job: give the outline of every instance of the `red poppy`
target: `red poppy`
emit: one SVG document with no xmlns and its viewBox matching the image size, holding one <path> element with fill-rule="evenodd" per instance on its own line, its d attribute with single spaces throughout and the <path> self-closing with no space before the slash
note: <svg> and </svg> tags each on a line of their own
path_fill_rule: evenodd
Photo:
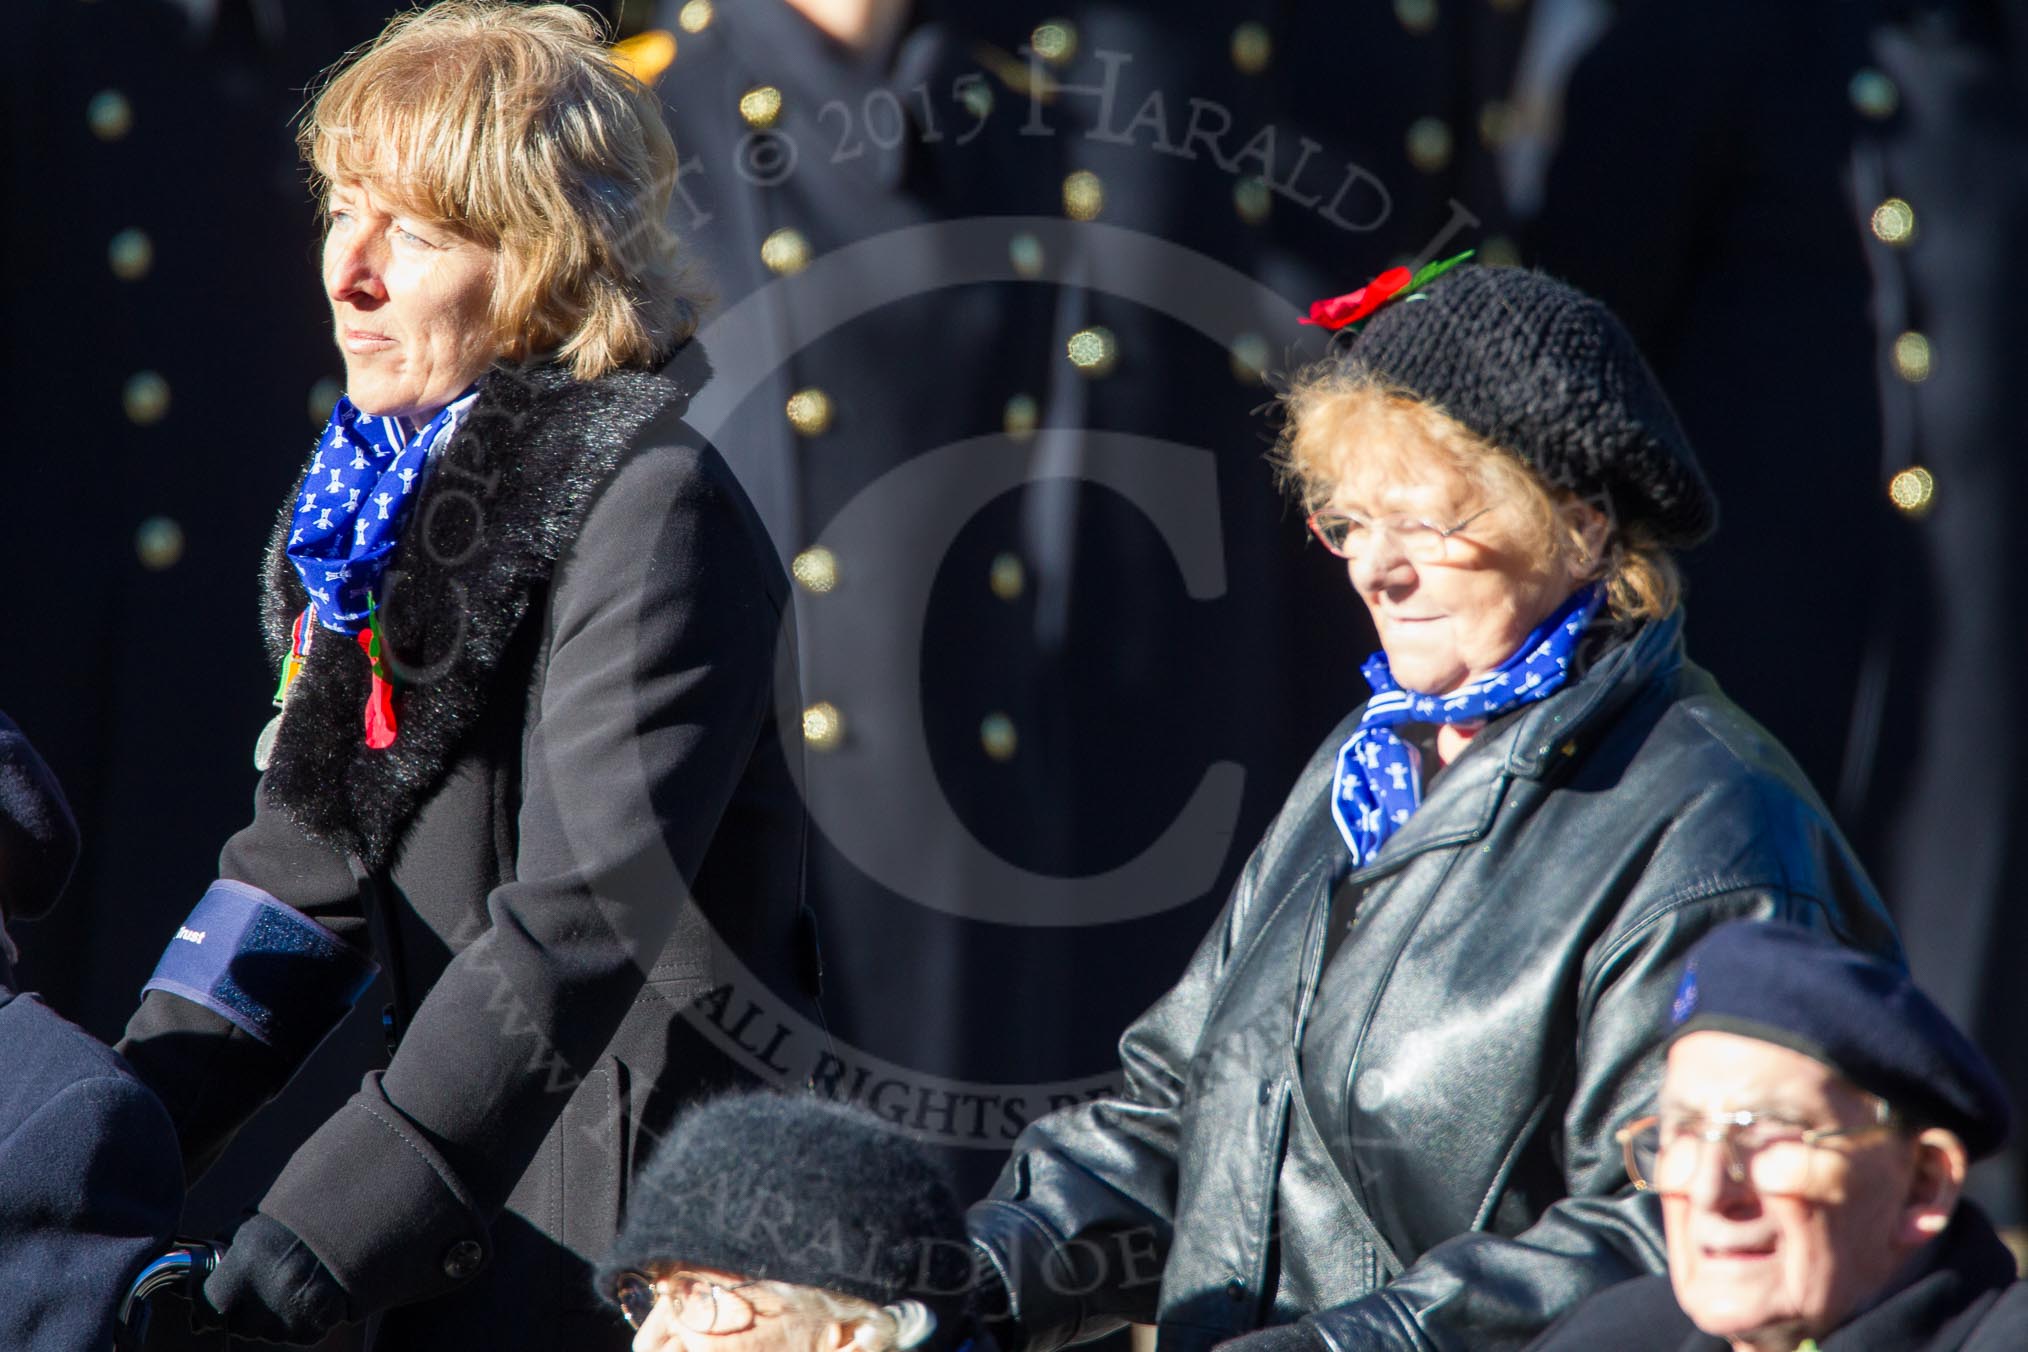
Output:
<svg viewBox="0 0 2028 1352">
<path fill-rule="evenodd" d="M 1395 267 L 1384 272 L 1364 286 L 1346 294 L 1313 302 L 1306 317 L 1299 323 L 1338 330 L 1368 317 L 1382 305 L 1409 286 L 1414 274 L 1406 267 Z"/>
<path fill-rule="evenodd" d="M 374 627 L 369 627 L 358 632 L 357 640 L 368 658 L 370 666 L 370 689 L 365 711 L 365 742 L 371 750 L 384 750 L 393 744 L 398 733 L 393 702 L 394 687 L 385 675 L 378 635 Z"/>
</svg>

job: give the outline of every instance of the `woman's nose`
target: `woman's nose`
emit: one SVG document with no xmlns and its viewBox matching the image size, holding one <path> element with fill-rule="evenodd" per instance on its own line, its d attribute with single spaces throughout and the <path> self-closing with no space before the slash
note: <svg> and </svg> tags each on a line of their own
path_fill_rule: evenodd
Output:
<svg viewBox="0 0 2028 1352">
<path fill-rule="evenodd" d="M 375 242 L 369 238 L 356 238 L 333 243 L 328 248 L 326 274 L 327 289 L 333 299 L 369 299 L 377 301 L 386 299 L 386 291 L 381 275 L 381 260 Z"/>
<path fill-rule="evenodd" d="M 1413 581 L 1415 569 L 1392 531 L 1381 525 L 1358 533 L 1364 538 L 1346 543 L 1346 565 L 1351 583 L 1362 596 L 1396 589 Z"/>
</svg>

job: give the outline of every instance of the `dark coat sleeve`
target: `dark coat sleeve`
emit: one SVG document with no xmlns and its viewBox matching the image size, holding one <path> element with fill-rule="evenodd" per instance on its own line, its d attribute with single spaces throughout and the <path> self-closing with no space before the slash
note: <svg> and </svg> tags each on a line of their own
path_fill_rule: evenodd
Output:
<svg viewBox="0 0 2028 1352">
<path fill-rule="evenodd" d="M 112 1345 L 112 1328 L 121 1298 L 143 1266 L 167 1247 L 182 1208 L 181 1174 L 171 1124 L 157 1099 L 133 1079 L 107 1074 L 75 1080 L 0 1139 L 0 1305 L 0 1347 L 49 1352 L 103 1352 Z"/>
<path fill-rule="evenodd" d="M 117 1048 L 168 1110 L 180 1143 L 186 1178 L 196 1180 L 221 1155 L 239 1129 L 283 1088 L 298 1065 L 218 1014 L 188 1000 L 157 990 L 146 993 Z M 358 882 L 347 861 L 336 851 L 307 838 L 287 816 L 269 803 L 264 789 L 256 791 L 254 819 L 228 841 L 221 853 L 218 876 L 261 888 L 362 950 L 370 946 Z"/>
<path fill-rule="evenodd" d="M 1178 1150 L 1189 1065 L 1229 964 L 1256 923 L 1256 887 L 1270 844 L 1262 844 L 1248 863 L 1222 915 L 1201 944 L 1179 981 L 1125 1031 L 1120 1043 L 1124 1085 L 1120 1093 L 1052 1113 L 1025 1128 L 990 1197 L 969 1209 L 967 1229 L 1008 1292 L 1010 1324 L 999 1335 L 1003 1347 L 1042 1352 L 1104 1334 L 1128 1322 L 1155 1323 L 1161 1275 L 1171 1245 L 1178 1183 Z"/>
<path fill-rule="evenodd" d="M 773 702 L 774 653 L 784 622 L 767 570 L 778 569 L 716 454 L 699 446 L 660 446 L 632 456 L 603 488 L 554 579 L 545 626 L 545 674 L 530 703 L 514 877 L 490 894 L 488 930 L 453 959 L 417 1012 L 391 1064 L 299 1148 L 261 1206 L 308 1242 L 362 1310 L 425 1298 L 455 1286 L 471 1264 L 446 1262 L 452 1248 L 486 1241 L 486 1228 L 587 1068 L 610 1039 L 643 983 L 749 760 Z"/>
</svg>

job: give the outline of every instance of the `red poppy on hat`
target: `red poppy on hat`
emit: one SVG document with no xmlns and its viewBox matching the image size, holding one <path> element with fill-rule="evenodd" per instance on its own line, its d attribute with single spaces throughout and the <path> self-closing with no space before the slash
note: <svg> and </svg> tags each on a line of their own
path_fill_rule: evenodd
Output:
<svg viewBox="0 0 2028 1352">
<path fill-rule="evenodd" d="M 1468 250 L 1452 258 L 1428 264 L 1414 273 L 1408 267 L 1394 267 L 1382 273 L 1364 286 L 1342 295 L 1313 301 L 1300 323 L 1338 331 L 1357 326 L 1391 300 L 1417 292 L 1444 272 L 1470 258 L 1474 251 Z"/>
</svg>

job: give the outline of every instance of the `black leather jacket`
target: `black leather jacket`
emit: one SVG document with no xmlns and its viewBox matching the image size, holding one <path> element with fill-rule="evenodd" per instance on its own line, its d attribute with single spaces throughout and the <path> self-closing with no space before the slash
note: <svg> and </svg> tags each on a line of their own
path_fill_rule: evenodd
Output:
<svg viewBox="0 0 2028 1352">
<path fill-rule="evenodd" d="M 991 1197 L 971 1210 L 972 1231 L 1010 1291 L 1009 1352 L 1044 1352 L 1130 1321 L 1159 1323 L 1163 1352 L 1203 1348 L 1255 1328 L 1301 1319 L 1335 1351 L 1519 1347 L 1590 1291 L 1663 1266 L 1658 1209 L 1628 1185 L 1613 1131 L 1646 1109 L 1657 1087 L 1681 956 L 1708 929 L 1731 918 L 1773 916 L 1827 926 L 1851 943 L 1898 956 L 1893 927 L 1847 844 L 1786 753 L 1682 657 L 1680 612 L 1607 647 L 1569 687 L 1486 728 L 1434 783 L 1424 804 L 1371 864 L 1345 878 L 1337 912 L 1357 915 L 1333 962 L 1334 1018 L 1358 1010 L 1336 1100 L 1321 1114 L 1299 1071 L 1345 849 L 1328 810 L 1335 756 L 1357 712 L 1320 747 L 1181 980 L 1122 1037 L 1123 1094 L 1056 1112 L 1025 1130 Z M 1357 1166 L 1339 1168 L 1326 1141 L 1350 1141 Z"/>
</svg>

